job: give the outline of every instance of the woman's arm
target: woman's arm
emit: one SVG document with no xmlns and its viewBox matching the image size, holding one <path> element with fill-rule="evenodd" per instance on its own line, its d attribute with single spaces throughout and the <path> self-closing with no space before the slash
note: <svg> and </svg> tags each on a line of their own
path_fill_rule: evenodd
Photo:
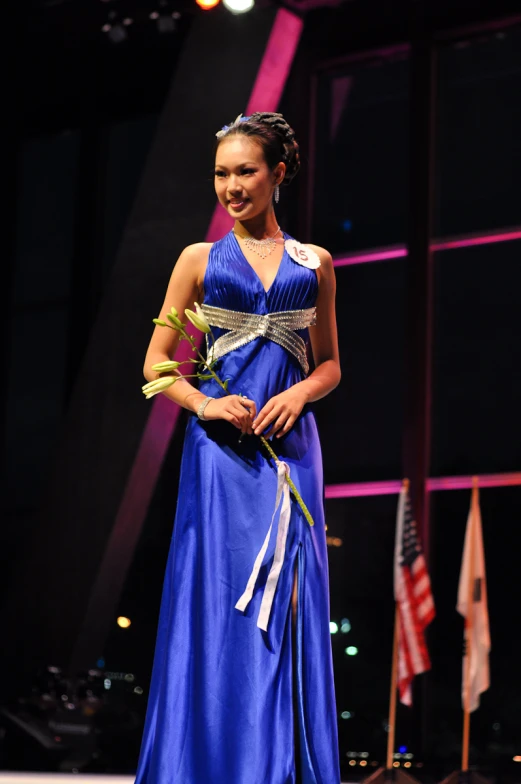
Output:
<svg viewBox="0 0 521 784">
<path fill-rule="evenodd" d="M 179 313 L 182 320 L 186 308 L 193 309 L 194 303 L 198 298 L 211 244 L 207 243 L 198 243 L 186 247 L 180 255 L 173 269 L 158 318 L 168 323 L 167 316 L 173 306 Z M 151 365 L 173 359 L 179 343 L 180 335 L 176 330 L 156 325 L 151 337 L 144 361 L 143 373 L 146 380 L 151 381 L 168 374 L 160 374 L 152 369 Z M 204 397 L 189 381 L 181 379 L 161 393 L 174 402 L 194 412 Z"/>
<path fill-rule="evenodd" d="M 158 318 L 168 323 L 167 316 L 173 306 L 178 311 L 180 318 L 184 319 L 185 309 L 194 309 L 194 301 L 200 301 L 203 288 L 203 281 L 211 243 L 198 243 L 186 247 L 179 256 L 172 273 Z M 181 335 L 175 330 L 156 325 L 151 337 L 144 361 L 143 373 L 146 380 L 151 381 L 166 375 L 182 375 L 176 372 L 160 374 L 153 370 L 152 366 L 158 363 L 174 359 Z M 244 433 L 252 433 L 251 421 L 255 413 L 255 402 L 233 395 L 227 397 L 213 400 L 207 406 L 204 413 L 205 419 L 224 419 L 230 422 Z M 161 393 L 184 408 L 196 412 L 199 406 L 206 396 L 187 380 L 181 378 Z"/>
<path fill-rule="evenodd" d="M 341 378 L 335 305 L 336 289 L 336 280 L 332 257 L 328 251 L 318 246 L 310 245 L 320 258 L 321 264 L 317 271 L 319 287 L 317 302 L 317 321 L 315 326 L 309 328 L 309 332 L 315 367 L 312 373 L 305 379 L 270 399 L 261 410 L 253 424 L 255 434 L 260 434 L 271 424 L 270 430 L 265 434 L 268 438 L 275 434 L 279 437 L 287 433 L 293 425 L 306 403 L 313 402 L 329 394 L 339 383 Z"/>
<path fill-rule="evenodd" d="M 336 280 L 332 257 L 330 253 L 324 249 L 317 246 L 309 245 L 320 257 L 321 265 L 318 269 L 319 279 L 319 293 L 317 299 L 317 322 L 315 326 L 309 328 L 309 333 L 315 367 L 314 371 L 305 379 L 295 386 L 305 390 L 307 397 L 306 402 L 313 402 L 327 395 L 339 384 L 341 377 L 336 316 Z"/>
</svg>

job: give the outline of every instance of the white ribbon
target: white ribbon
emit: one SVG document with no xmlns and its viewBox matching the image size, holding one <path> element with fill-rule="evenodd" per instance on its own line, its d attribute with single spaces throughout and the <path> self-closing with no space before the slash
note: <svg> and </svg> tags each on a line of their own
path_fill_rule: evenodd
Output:
<svg viewBox="0 0 521 784">
<path fill-rule="evenodd" d="M 282 497 L 282 504 L 279 516 L 276 545 L 273 561 L 264 590 L 258 618 L 257 626 L 266 632 L 268 625 L 277 585 L 284 560 L 286 543 L 291 513 L 291 508 L 289 487 L 285 477 L 290 475 L 290 468 L 284 461 L 279 461 L 277 466 L 278 480 L 275 506 L 270 526 L 263 544 L 257 556 L 245 590 L 234 607 L 239 610 L 244 611 L 251 600 L 260 569 L 269 543 L 275 517 Z"/>
</svg>

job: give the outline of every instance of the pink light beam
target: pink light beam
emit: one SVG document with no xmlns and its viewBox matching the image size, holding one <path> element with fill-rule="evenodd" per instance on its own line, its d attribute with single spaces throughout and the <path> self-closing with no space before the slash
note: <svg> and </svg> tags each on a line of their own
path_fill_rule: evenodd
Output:
<svg viewBox="0 0 521 784">
<path fill-rule="evenodd" d="M 325 499 L 331 499 L 398 494 L 402 485 L 402 480 L 387 480 L 383 481 L 325 485 Z M 454 490 L 461 489 L 471 489 L 473 485 L 473 475 L 467 476 L 437 477 L 427 478 L 426 485 L 428 491 Z M 521 472 L 508 472 L 506 473 L 478 475 L 479 484 L 481 488 L 513 486 L 521 486 Z"/>
<path fill-rule="evenodd" d="M 110 554 L 125 531 L 134 531 L 145 518 L 159 472 L 179 419 L 181 408 L 160 394 L 153 399 L 151 409 L 116 517 L 111 538 L 105 551 Z M 256 110 L 271 111 L 276 110 L 286 82 L 303 27 L 303 21 L 287 10 L 282 9 L 277 12 L 245 113 L 251 113 Z M 230 229 L 229 215 L 217 204 L 206 237 L 206 241 L 215 241 Z M 183 341 L 176 352 L 176 359 L 180 361 L 188 358 L 190 350 L 189 344 Z"/>
<path fill-rule="evenodd" d="M 521 227 L 514 227 L 499 231 L 458 236 L 444 239 L 433 240 L 430 246 L 431 251 L 435 252 L 475 246 L 494 244 L 502 242 L 521 240 Z M 395 245 L 346 255 L 334 258 L 334 266 L 339 267 L 371 262 L 390 260 L 407 256 L 409 251 L 405 245 Z"/>
</svg>

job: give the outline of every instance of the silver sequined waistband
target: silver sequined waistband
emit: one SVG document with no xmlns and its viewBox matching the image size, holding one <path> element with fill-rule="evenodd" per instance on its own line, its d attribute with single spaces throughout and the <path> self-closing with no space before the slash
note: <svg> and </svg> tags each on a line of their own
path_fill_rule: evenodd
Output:
<svg viewBox="0 0 521 784">
<path fill-rule="evenodd" d="M 297 310 L 276 312 L 263 315 L 253 314 L 230 310 L 203 304 L 202 310 L 210 326 L 231 330 L 218 338 L 212 348 L 207 340 L 208 357 L 213 361 L 218 359 L 233 350 L 247 344 L 258 337 L 265 337 L 280 345 L 296 357 L 306 375 L 310 371 L 306 353 L 306 342 L 294 331 L 304 329 L 316 323 L 316 307 Z"/>
</svg>

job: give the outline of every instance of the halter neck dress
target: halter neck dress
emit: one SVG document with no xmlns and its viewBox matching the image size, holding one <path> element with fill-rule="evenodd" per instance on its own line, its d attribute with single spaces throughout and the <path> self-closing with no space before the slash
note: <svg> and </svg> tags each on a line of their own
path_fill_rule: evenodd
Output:
<svg viewBox="0 0 521 784">
<path fill-rule="evenodd" d="M 340 784 L 337 724 L 330 633 L 328 562 L 324 517 L 322 456 L 314 415 L 307 405 L 288 434 L 271 442 L 315 520 L 312 528 L 293 497 L 282 566 L 266 631 L 256 625 L 278 538 L 274 528 L 247 608 L 241 611 L 235 606 L 244 591 L 272 520 L 278 483 L 277 470 L 256 436 L 239 437 L 239 430 L 223 420 L 204 422 L 191 414 L 186 429 L 174 526 L 164 581 L 150 688 L 135 784 Z M 245 257 L 232 231 L 211 247 L 204 282 L 205 306 L 259 316 L 314 308 L 318 293 L 317 272 L 295 262 L 285 249 L 276 277 L 268 292 Z M 258 412 L 269 399 L 306 377 L 301 361 L 283 346 L 262 334 L 223 355 L 214 368 L 221 379 L 229 378 L 229 390 L 255 400 Z M 213 379 L 199 383 L 202 393 L 216 397 L 224 394 Z M 298 578 L 296 625 L 292 624 L 291 599 L 295 570 Z M 216 338 L 226 334 L 225 328 L 211 328 Z M 297 332 L 307 342 L 307 328 Z"/>
</svg>

